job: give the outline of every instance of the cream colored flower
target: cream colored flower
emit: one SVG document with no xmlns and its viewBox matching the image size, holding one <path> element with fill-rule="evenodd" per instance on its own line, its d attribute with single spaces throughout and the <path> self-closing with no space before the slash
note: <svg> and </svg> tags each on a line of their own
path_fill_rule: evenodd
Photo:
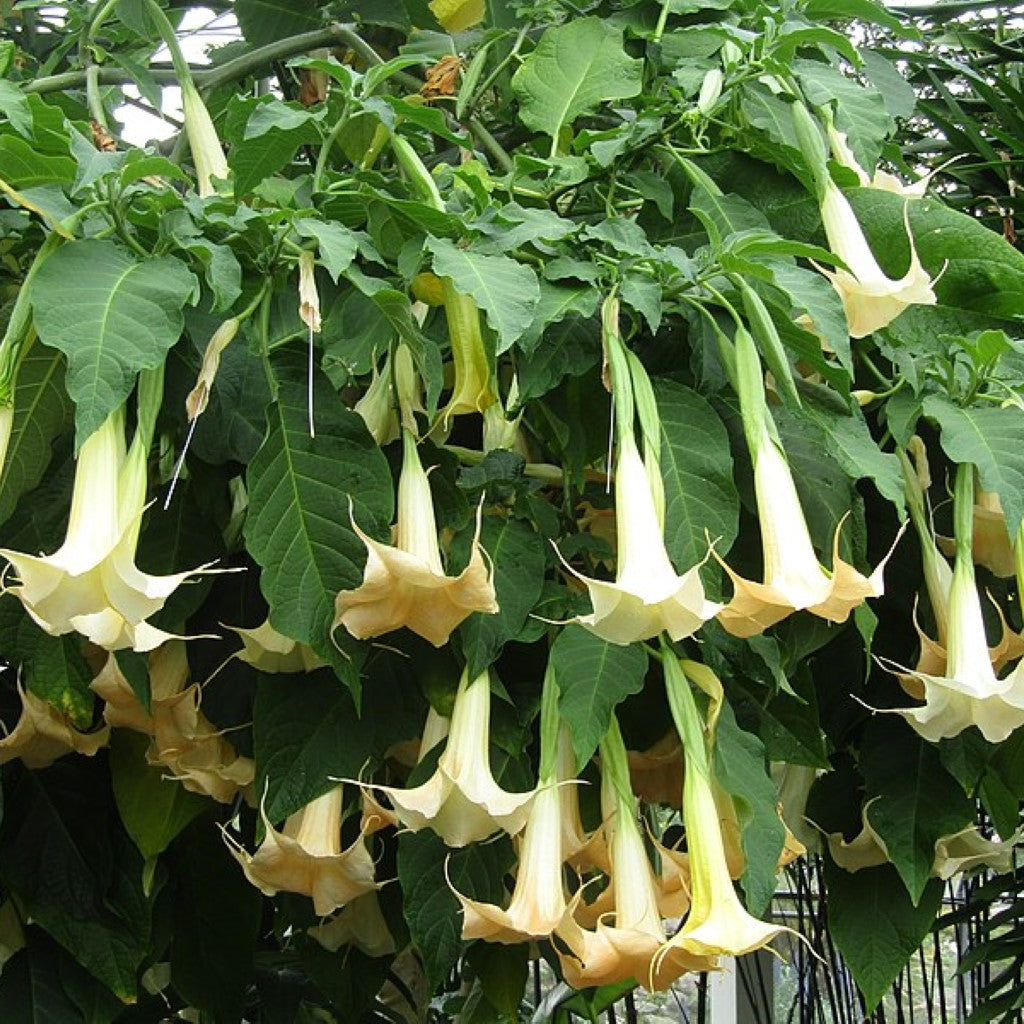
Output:
<svg viewBox="0 0 1024 1024">
<path fill-rule="evenodd" d="M 227 832 L 223 833 L 230 851 L 241 866 L 248 880 L 267 896 L 275 896 L 280 890 L 310 896 L 317 915 L 326 916 L 360 896 L 377 888 L 374 876 L 374 864 L 361 833 L 347 849 L 341 849 L 342 785 L 336 785 L 288 818 L 282 831 L 276 830 L 268 820 L 262 803 L 260 811 L 266 834 L 256 853 L 252 856 Z"/>
<path fill-rule="evenodd" d="M 1002 578 L 1012 577 L 1015 572 L 1015 560 L 1012 542 L 1009 535 L 1002 506 L 998 494 L 976 487 L 973 517 L 972 553 L 975 564 L 985 567 L 995 576 Z M 936 537 L 940 549 L 947 555 L 954 555 L 956 542 L 952 538 Z"/>
<path fill-rule="evenodd" d="M 383 917 L 376 891 L 371 891 L 357 897 L 346 905 L 331 919 L 308 930 L 308 934 L 330 952 L 337 952 L 343 945 L 352 946 L 372 957 L 379 957 L 393 954 L 396 950 L 395 941 Z"/>
<path fill-rule="evenodd" d="M 126 456 L 123 426 L 123 411 L 117 411 L 83 443 L 77 460 L 68 528 L 63 545 L 51 556 L 37 556 L 2 548 L 0 554 L 10 562 L 18 581 L 7 589 L 18 598 L 34 621 L 50 635 L 58 636 L 77 631 L 98 646 L 110 650 L 129 648 L 145 653 L 171 638 L 145 621 L 163 607 L 168 597 L 189 577 L 206 567 L 163 577 L 142 572 L 135 566 L 135 553 L 145 502 L 146 478 L 146 450 L 138 438 Z"/>
<path fill-rule="evenodd" d="M 636 805 L 629 788 L 625 749 L 613 717 L 609 735 L 602 743 L 602 807 L 609 847 L 614 910 L 599 919 L 594 930 L 586 929 L 568 915 L 555 933 L 570 952 L 564 952 L 556 946 L 565 980 L 576 989 L 633 980 L 653 989 L 665 989 L 686 971 L 702 971 L 715 968 L 714 960 L 679 947 L 666 948 L 666 934 L 659 909 L 657 886 L 636 816 Z"/>
<path fill-rule="evenodd" d="M 827 124 L 827 129 L 832 155 L 839 164 L 854 172 L 861 187 L 891 192 L 906 198 L 915 199 L 922 198 L 925 194 L 932 178 L 941 168 L 936 168 L 913 183 L 904 183 L 893 174 L 876 168 L 872 176 L 860 165 L 849 146 L 846 133 L 840 132 L 831 124 Z"/>
<path fill-rule="evenodd" d="M 1020 828 L 1005 841 L 985 838 L 974 825 L 956 833 L 940 837 L 935 844 L 935 857 L 932 868 L 932 875 L 945 881 L 959 873 L 983 867 L 999 874 L 1010 872 L 1013 867 L 1013 852 L 1024 837 L 1024 828 Z"/>
<path fill-rule="evenodd" d="M 450 278 L 441 278 L 451 349 L 454 378 L 452 394 L 439 422 L 446 428 L 452 416 L 484 411 L 499 399 L 493 381 L 493 355 L 489 353 L 484 343 L 479 310 L 470 296 L 457 292 Z"/>
<path fill-rule="evenodd" d="M 48 767 L 56 760 L 70 753 L 78 753 L 91 757 L 108 744 L 109 728 L 105 725 L 100 729 L 90 732 L 80 731 L 66 714 L 22 687 L 19 681 L 18 690 L 22 705 L 22 710 L 14 729 L 0 741 L 0 764 L 19 758 L 30 770 Z"/>
<path fill-rule="evenodd" d="M 479 542 L 480 511 L 468 565 L 458 577 L 447 576 L 441 558 L 430 488 L 411 434 L 405 431 L 403 466 L 399 483 L 397 521 L 393 531 L 394 546 L 381 543 L 362 532 L 352 516 L 352 527 L 368 549 L 362 585 L 356 589 L 337 594 L 334 629 L 341 625 L 356 639 L 375 637 L 405 626 L 439 648 L 447 642 L 453 630 L 473 612 L 496 613 L 498 609 L 491 572 Z"/>
<path fill-rule="evenodd" d="M 822 566 L 813 547 L 791 471 L 785 457 L 767 427 L 763 424 L 759 441 L 752 449 L 758 517 L 761 529 L 764 570 L 764 583 L 745 580 L 722 562 L 733 584 L 733 597 L 718 615 L 722 625 L 735 636 L 748 637 L 760 633 L 797 610 L 806 610 L 832 622 L 845 622 L 852 610 L 869 598 L 883 594 L 883 573 L 885 559 L 868 578 L 840 558 L 838 527 L 835 535 L 831 573 Z"/>
<path fill-rule="evenodd" d="M 279 632 L 273 627 L 268 618 L 255 628 L 225 627 L 240 636 L 244 648 L 236 654 L 237 658 L 262 672 L 270 674 L 309 673 L 327 665 L 308 645 L 295 641 Z"/>
<path fill-rule="evenodd" d="M 738 956 L 767 945 L 776 936 L 790 929 L 758 920 L 747 912 L 737 896 L 730 874 L 714 792 L 714 781 L 709 761 L 703 724 L 683 669 L 670 650 L 666 648 L 662 660 L 670 706 L 683 743 L 685 762 L 683 813 L 689 858 L 691 906 L 683 926 L 662 948 L 655 963 L 681 950 L 697 956 L 714 957 L 721 955 Z"/>
<path fill-rule="evenodd" d="M 932 287 L 933 282 L 920 263 L 907 220 L 906 227 L 910 250 L 910 263 L 906 274 L 900 279 L 890 279 L 877 263 L 849 201 L 832 181 L 828 180 L 825 185 L 821 214 L 830 249 L 845 265 L 845 269 L 822 270 L 842 298 L 851 337 L 861 338 L 887 325 L 912 304 L 936 304 L 936 296 Z"/>
<path fill-rule="evenodd" d="M 630 429 L 620 432 L 615 481 L 617 552 L 617 580 L 613 583 L 584 576 L 563 561 L 566 568 L 586 585 L 593 608 L 592 613 L 573 619 L 604 640 L 623 645 L 652 638 L 666 631 L 675 641 L 689 636 L 720 610 L 721 606 L 706 600 L 698 566 L 694 566 L 681 576 L 675 571 L 665 547 L 663 533 L 647 469 Z"/>
<path fill-rule="evenodd" d="M 229 175 L 229 169 L 223 148 L 209 113 L 198 91 L 191 80 L 184 80 L 181 84 L 184 124 L 196 172 L 198 190 L 200 197 L 216 195 L 213 179 L 226 179 Z"/>
<path fill-rule="evenodd" d="M 447 743 L 431 778 L 414 789 L 380 787 L 393 804 L 395 814 L 404 826 L 413 832 L 429 827 L 451 847 L 460 847 L 488 838 L 500 829 L 514 836 L 525 826 L 535 791 L 514 794 L 499 787 L 490 769 L 490 677 L 485 670 L 471 682 L 464 671 L 456 695 Z"/>
</svg>

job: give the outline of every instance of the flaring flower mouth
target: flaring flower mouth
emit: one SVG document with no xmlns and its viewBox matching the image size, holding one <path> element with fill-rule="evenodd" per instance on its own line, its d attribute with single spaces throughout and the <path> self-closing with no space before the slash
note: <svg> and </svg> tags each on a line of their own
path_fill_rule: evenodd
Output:
<svg viewBox="0 0 1024 1024">
<path fill-rule="evenodd" d="M 486 560 L 479 540 L 482 523 L 482 504 L 478 509 L 469 562 L 461 574 L 452 578 L 445 573 L 437 538 L 435 518 L 429 484 L 408 430 L 404 434 L 404 461 L 399 487 L 398 514 L 393 533 L 395 544 L 384 544 L 366 535 L 356 523 L 351 497 L 348 507 L 352 528 L 366 548 L 367 556 L 362 583 L 358 588 L 341 592 L 336 596 L 334 629 L 341 625 L 356 639 L 368 639 L 405 627 L 439 648 L 447 643 L 453 630 L 475 611 L 493 614 L 499 610 L 493 583 L 493 571 Z"/>
</svg>

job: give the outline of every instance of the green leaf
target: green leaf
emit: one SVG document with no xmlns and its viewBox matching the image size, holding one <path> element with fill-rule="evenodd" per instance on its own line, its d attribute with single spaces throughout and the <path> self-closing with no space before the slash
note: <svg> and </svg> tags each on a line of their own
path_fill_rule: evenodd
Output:
<svg viewBox="0 0 1024 1024">
<path fill-rule="evenodd" d="M 42 265 L 32 285 L 31 298 L 40 340 L 64 353 L 68 361 L 67 392 L 76 404 L 76 426 L 79 445 L 128 399 L 139 370 L 157 368 L 183 332 L 183 307 L 198 295 L 197 279 L 179 259 L 168 255 L 141 260 L 111 241 L 88 239 L 69 242 L 53 253 Z"/>
<path fill-rule="evenodd" d="M 189 823 L 210 806 L 208 799 L 185 789 L 177 780 L 168 777 L 165 768 L 146 764 L 146 752 L 150 742 L 148 737 L 122 729 L 116 729 L 111 733 L 110 750 L 110 769 L 114 798 L 125 829 L 145 859 L 149 861 L 161 854 Z"/>
<path fill-rule="evenodd" d="M 534 312 L 531 324 L 517 340 L 515 345 L 527 356 L 532 356 L 540 344 L 545 329 L 548 325 L 561 322 L 568 316 L 575 315 L 587 319 L 594 315 L 599 295 L 597 289 L 589 284 L 574 286 L 552 284 L 542 279 L 540 283 L 540 298 Z"/>
<path fill-rule="evenodd" d="M 235 7 L 235 16 L 246 40 L 255 46 L 266 45 L 286 37 L 313 30 L 321 26 L 319 6 L 316 0 L 237 0 Z"/>
<path fill-rule="evenodd" d="M 17 894 L 25 912 L 76 958 L 84 967 L 125 1002 L 136 999 L 138 970 L 149 952 L 151 906 L 141 889 L 143 864 L 140 855 L 121 828 L 109 796 L 109 780 L 101 762 L 66 757 L 43 772 L 22 771 L 5 788 L 5 814 L 0 834 L 4 856 L 0 862 L 0 877 L 8 888 Z"/>
<path fill-rule="evenodd" d="M 494 584 L 500 611 L 494 614 L 474 612 L 459 629 L 470 678 L 474 678 L 496 658 L 506 642 L 515 638 L 522 630 L 530 613 L 540 597 L 544 579 L 545 557 L 544 543 L 526 522 L 486 515 L 482 522 L 481 543 L 494 567 Z"/>
<path fill-rule="evenodd" d="M 216 824 L 209 815 L 194 822 L 173 849 L 174 914 L 170 954 L 172 986 L 188 1004 L 208 1013 L 214 1021 L 240 1021 L 245 1004 L 246 994 L 254 972 L 254 951 L 260 927 L 263 900 L 258 890 L 250 884 L 227 849 Z"/>
<path fill-rule="evenodd" d="M 31 138 L 33 134 L 33 119 L 26 95 L 14 83 L 0 78 L 0 110 L 17 133 L 26 138 Z"/>
<path fill-rule="evenodd" d="M 869 1014 L 875 1009 L 930 930 L 941 904 L 943 885 L 937 878 L 929 881 L 917 906 L 913 905 L 894 868 L 888 864 L 851 873 L 838 867 L 828 858 L 825 864 L 825 879 L 829 896 L 828 919 L 830 932 L 866 1001 L 865 1011 Z"/>
<path fill-rule="evenodd" d="M 461 909 L 449 886 L 471 898 L 500 904 L 504 893 L 503 876 L 515 860 L 509 840 L 477 844 L 464 849 L 449 851 L 438 837 L 428 831 L 400 834 L 398 841 L 398 880 L 404 896 L 403 909 L 412 940 L 421 957 L 431 992 L 441 984 L 457 961 L 461 948 Z"/>
<path fill-rule="evenodd" d="M 662 430 L 661 466 L 665 493 L 665 540 L 667 549 L 679 571 L 685 571 L 706 558 L 709 539 L 717 544 L 717 549 L 722 556 L 728 552 L 737 534 L 739 502 L 733 481 L 732 461 L 727 430 L 707 400 L 688 388 L 669 380 L 656 380 L 654 384 Z"/>
<path fill-rule="evenodd" d="M 540 300 L 540 288 L 536 275 L 532 269 L 509 257 L 498 255 L 486 255 L 461 248 L 448 239 L 428 237 L 424 245 L 433 255 L 433 269 L 439 275 L 451 278 L 457 291 L 471 296 L 476 304 L 486 313 L 487 321 L 498 335 L 497 354 L 507 351 L 531 325 L 535 309 Z"/>
<path fill-rule="evenodd" d="M 37 147 L 16 136 L 4 135 L 0 137 L 0 178 L 17 190 L 39 185 L 52 184 L 70 185 L 76 176 L 77 164 L 70 156 L 47 154 L 39 151 Z"/>
<path fill-rule="evenodd" d="M 577 625 L 568 625 L 560 632 L 551 648 L 550 661 L 559 689 L 559 710 L 562 718 L 571 731 L 578 767 L 582 768 L 590 759 L 607 732 L 612 712 L 628 696 L 639 692 L 643 687 L 649 658 L 642 645 L 618 645 L 609 643 Z"/>
<path fill-rule="evenodd" d="M 79 728 L 87 729 L 91 723 L 95 697 L 89 687 L 94 674 L 81 653 L 81 639 L 76 633 L 60 637 L 44 635 L 34 645 L 28 668 L 28 690 L 69 716 Z"/>
<path fill-rule="evenodd" d="M 941 395 L 929 395 L 924 402 L 924 413 L 939 425 L 942 448 L 950 459 L 958 463 L 973 463 L 978 469 L 981 484 L 985 489 L 999 494 L 1009 535 L 1015 537 L 1024 512 L 1024 415 L 1016 406 L 998 407 L 960 408 Z"/>
<path fill-rule="evenodd" d="M 641 91 L 643 61 L 629 57 L 624 50 L 622 30 L 599 18 L 586 16 L 546 30 L 534 51 L 528 56 L 512 79 L 512 87 L 519 101 L 519 117 L 529 129 L 546 133 L 555 140 L 564 126 L 569 125 L 581 114 L 591 111 L 604 101 L 635 96 Z"/>
<path fill-rule="evenodd" d="M 321 373 L 315 375 L 314 401 L 316 437 L 309 434 L 305 369 L 289 363 L 280 369 L 277 401 L 268 408 L 269 433 L 246 472 L 251 504 L 244 530 L 250 553 L 262 567 L 261 589 L 269 604 L 271 619 L 277 629 L 329 657 L 334 649 L 330 636 L 337 592 L 360 585 L 366 548 L 349 526 L 349 501 L 359 526 L 370 534 L 391 518 L 394 494 L 387 462 L 357 414 L 343 407 Z"/>
<path fill-rule="evenodd" d="M 741 881 L 749 911 L 756 916 L 764 915 L 770 905 L 776 888 L 777 863 L 785 841 L 785 829 L 776 810 L 776 788 L 767 771 L 764 745 L 756 736 L 741 729 L 728 702 L 723 702 L 718 722 L 714 751 L 714 772 L 719 783 L 733 798 L 742 829 L 742 845 L 746 863 Z"/>
<path fill-rule="evenodd" d="M 352 231 L 338 223 L 330 223 L 308 217 L 296 219 L 292 226 L 301 237 L 316 239 L 321 260 L 332 280 L 337 283 L 340 274 L 347 270 L 358 252 L 358 239 Z"/>
<path fill-rule="evenodd" d="M 862 742 L 860 764 L 864 778 L 868 820 L 886 846 L 889 859 L 899 873 L 914 905 L 920 900 L 930 879 L 937 838 L 963 830 L 974 818 L 974 805 L 958 782 L 944 768 L 937 748 L 921 739 L 903 722 L 888 717 L 870 722 Z"/>
<path fill-rule="evenodd" d="M 0 525 L 9 519 L 19 499 L 38 484 L 50 462 L 53 442 L 71 426 L 72 407 L 64 387 L 64 356 L 41 345 L 33 345 L 19 365 L 14 394 L 14 419 L 11 434 L 0 477 Z"/>
</svg>

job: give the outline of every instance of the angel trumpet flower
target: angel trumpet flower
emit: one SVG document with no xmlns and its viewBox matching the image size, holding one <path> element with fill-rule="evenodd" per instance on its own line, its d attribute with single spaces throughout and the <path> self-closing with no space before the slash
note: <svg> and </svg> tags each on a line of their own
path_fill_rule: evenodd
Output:
<svg viewBox="0 0 1024 1024">
<path fill-rule="evenodd" d="M 447 743 L 432 777 L 420 786 L 410 789 L 380 787 L 394 805 L 394 813 L 403 825 L 413 832 L 429 827 L 451 847 L 462 847 L 487 838 L 501 829 L 513 836 L 522 830 L 527 820 L 535 792 L 513 793 L 499 787 L 492 774 L 489 756 L 490 676 L 485 670 L 471 681 L 464 670 L 456 696 Z"/>
<path fill-rule="evenodd" d="M 691 892 L 690 911 L 681 930 L 662 947 L 655 962 L 680 950 L 699 956 L 740 955 L 765 946 L 778 935 L 790 929 L 761 921 L 749 914 L 739 901 L 731 878 L 714 795 L 713 780 L 702 721 L 683 667 L 667 647 L 662 660 L 671 711 L 683 742 L 685 762 L 683 813 L 688 845 Z"/>
<path fill-rule="evenodd" d="M 567 850 L 564 841 L 561 788 L 572 788 L 573 780 L 560 778 L 559 735 L 561 730 L 557 705 L 558 691 L 550 665 L 545 676 L 541 707 L 541 760 L 538 785 L 519 847 L 519 862 L 513 895 L 507 910 L 495 905 L 469 899 L 456 892 L 464 913 L 462 936 L 464 940 L 478 938 L 509 944 L 550 936 L 568 911 L 563 876 L 563 863 L 574 850 Z"/>
<path fill-rule="evenodd" d="M 122 409 L 111 415 L 82 445 L 77 462 L 67 532 L 62 546 L 51 556 L 37 556 L 0 548 L 17 573 L 18 583 L 8 589 L 21 601 L 28 614 L 45 632 L 55 636 L 77 631 L 102 648 L 114 650 L 129 648 L 146 653 L 171 637 L 145 620 L 162 608 L 168 597 L 189 577 L 206 567 L 172 575 L 156 576 L 142 572 L 135 566 L 135 552 L 145 503 L 147 446 L 138 433 L 126 457 Z"/>
<path fill-rule="evenodd" d="M 216 195 L 213 179 L 226 179 L 229 175 L 229 169 L 222 145 L 205 104 L 190 78 L 181 81 L 184 125 L 196 172 L 198 191 L 201 198 Z"/>
<path fill-rule="evenodd" d="M 877 168 L 871 176 L 860 164 L 849 145 L 846 133 L 839 131 L 831 123 L 826 128 L 832 154 L 837 163 L 851 171 L 855 174 L 861 187 L 891 192 L 910 199 L 924 198 L 932 177 L 942 168 L 936 168 L 916 181 L 908 184 L 901 181 L 897 176 Z"/>
<path fill-rule="evenodd" d="M 353 529 L 368 549 L 362 585 L 356 589 L 337 594 L 334 628 L 343 625 L 356 639 L 372 638 L 405 626 L 439 648 L 447 642 L 453 630 L 473 612 L 494 613 L 498 611 L 492 572 L 485 561 L 479 538 L 481 521 L 479 509 L 469 563 L 458 577 L 447 576 L 442 562 L 429 484 L 411 434 L 403 431 L 404 457 L 398 492 L 398 512 L 393 534 L 395 545 L 382 544 L 365 534 L 357 525 L 350 509 Z"/>
<path fill-rule="evenodd" d="M 657 889 L 637 818 L 636 802 L 629 787 L 628 761 L 620 732 L 613 716 L 609 732 L 601 746 L 602 780 L 602 806 L 609 843 L 614 910 L 602 916 L 593 932 L 582 927 L 569 915 L 555 932 L 570 952 L 558 952 L 565 980 L 575 988 L 604 985 L 633 979 L 653 989 L 665 989 L 686 971 L 703 971 L 717 967 L 713 960 L 680 947 L 665 950 L 666 935 L 658 905 Z M 614 919 L 614 924 L 605 922 L 604 917 Z"/>
<path fill-rule="evenodd" d="M 618 336 L 617 306 L 606 300 L 604 313 L 606 349 L 610 361 L 617 427 L 618 452 L 615 475 L 617 567 L 615 583 L 585 577 L 562 560 L 568 570 L 586 585 L 594 611 L 573 620 L 608 642 L 625 645 L 667 632 L 675 641 L 689 636 L 722 608 L 706 599 L 698 565 L 679 576 L 666 550 L 658 499 L 661 491 L 660 471 L 654 459 L 644 462 L 634 436 L 634 398 L 630 375 L 643 371 L 632 366 Z"/>
<path fill-rule="evenodd" d="M 991 659 L 974 572 L 972 556 L 974 469 L 969 463 L 958 466 L 954 497 L 954 528 L 957 550 L 949 596 L 947 655 L 945 672 L 942 676 L 915 671 L 908 673 L 923 686 L 924 707 L 897 710 L 918 733 L 930 742 L 955 736 L 975 724 L 989 743 L 1000 743 L 1024 722 L 1024 660 L 1002 679 L 998 679 Z"/>
<path fill-rule="evenodd" d="M 241 866 L 248 880 L 269 897 L 282 890 L 309 896 L 318 915 L 325 916 L 360 896 L 377 888 L 374 878 L 374 864 L 361 833 L 347 849 L 341 849 L 342 786 L 337 785 L 288 818 L 282 832 L 277 830 L 269 822 L 262 804 L 260 812 L 265 829 L 265 837 L 255 855 L 251 855 L 227 832 L 223 833 L 230 851 Z"/>
<path fill-rule="evenodd" d="M 718 616 L 724 628 L 737 637 L 754 636 L 796 611 L 805 609 L 818 616 L 834 622 L 845 622 L 851 611 L 867 598 L 882 595 L 884 560 L 868 578 L 839 556 L 839 528 L 835 534 L 831 573 L 823 568 L 814 550 L 791 471 L 775 435 L 765 401 L 760 362 L 750 336 L 743 329 L 736 333 L 736 360 L 745 435 L 754 466 L 754 486 L 762 538 L 764 583 L 758 583 L 743 579 L 722 562 L 735 588 L 732 598 Z"/>
<path fill-rule="evenodd" d="M 17 684 L 22 706 L 21 714 L 13 730 L 0 741 L 0 764 L 19 758 L 29 769 L 46 768 L 59 758 L 73 752 L 92 757 L 109 742 L 109 727 L 105 726 L 97 731 L 87 732 L 80 731 L 65 713 Z"/>
<path fill-rule="evenodd" d="M 235 654 L 237 658 L 262 672 L 270 674 L 283 673 L 309 673 L 327 665 L 308 645 L 293 640 L 275 629 L 268 619 L 254 628 L 226 627 L 238 635 L 243 644 L 243 649 Z"/>
<path fill-rule="evenodd" d="M 1006 578 L 1012 577 L 1015 572 L 1015 559 L 1013 545 L 1008 532 L 1004 512 L 998 494 L 984 490 L 979 486 L 975 490 L 972 547 L 972 556 L 975 563 L 984 567 L 997 577 Z M 952 538 L 940 537 L 936 539 L 941 550 L 948 555 L 955 554 L 955 542 Z"/>
<path fill-rule="evenodd" d="M 829 179 L 826 183 L 821 205 L 821 214 L 830 249 L 845 264 L 845 269 L 822 270 L 842 299 L 851 337 L 860 339 L 885 326 L 912 304 L 936 304 L 933 281 L 920 263 L 905 210 L 905 224 L 910 250 L 910 262 L 906 274 L 900 279 L 890 279 L 880 267 L 869 246 L 851 205 L 839 188 Z"/>
</svg>

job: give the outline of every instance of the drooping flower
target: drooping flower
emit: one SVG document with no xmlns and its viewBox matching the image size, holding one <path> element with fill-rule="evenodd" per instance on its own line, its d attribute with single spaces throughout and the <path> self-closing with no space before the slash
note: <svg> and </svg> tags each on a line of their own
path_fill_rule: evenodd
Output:
<svg viewBox="0 0 1024 1024">
<path fill-rule="evenodd" d="M 686 971 L 702 971 L 715 968 L 714 960 L 679 947 L 666 949 L 666 935 L 658 904 L 657 886 L 637 818 L 636 802 L 629 788 L 628 764 L 621 736 L 613 716 L 608 736 L 601 743 L 602 781 L 602 805 L 610 855 L 612 897 L 614 909 L 600 918 L 592 931 L 584 927 L 568 915 L 556 931 L 557 938 L 569 949 L 566 953 L 556 946 L 565 980 L 576 989 L 633 980 L 653 989 L 665 989 Z"/>
<path fill-rule="evenodd" d="M 346 905 L 329 920 L 308 930 L 308 934 L 330 952 L 336 952 L 344 945 L 350 945 L 373 957 L 385 956 L 396 952 L 395 941 L 382 914 L 377 893 L 372 891 L 357 897 Z"/>
<path fill-rule="evenodd" d="M 484 411 L 499 399 L 493 381 L 493 369 L 494 358 L 485 345 L 480 319 L 480 311 L 471 297 L 458 292 L 450 278 L 441 278 L 451 348 L 454 378 L 452 394 L 441 418 L 441 423 L 446 426 L 452 416 Z"/>
<path fill-rule="evenodd" d="M 199 197 L 216 195 L 213 179 L 226 179 L 229 175 L 229 168 L 224 151 L 209 113 L 197 89 L 190 78 L 183 78 L 181 84 L 184 125 L 196 172 Z"/>
<path fill-rule="evenodd" d="M 334 628 L 343 625 L 356 639 L 366 639 L 406 627 L 438 647 L 446 644 L 453 630 L 473 612 L 497 613 L 498 609 L 493 582 L 493 573 L 486 562 L 479 540 L 481 521 L 480 510 L 468 565 L 458 577 L 447 577 L 441 557 L 430 487 L 418 455 L 414 438 L 405 430 L 403 464 L 398 491 L 398 512 L 393 534 L 394 545 L 386 545 L 371 538 L 358 527 L 350 510 L 353 528 L 368 549 L 362 585 L 337 595 Z"/>
<path fill-rule="evenodd" d="M 749 914 L 738 898 L 730 874 L 714 793 L 714 782 L 707 749 L 704 726 L 683 667 L 666 646 L 662 662 L 671 711 L 683 743 L 685 762 L 683 813 L 689 857 L 691 906 L 683 926 L 659 951 L 659 959 L 681 950 L 697 956 L 714 957 L 721 955 L 737 956 L 765 946 L 778 935 L 791 929 L 761 921 Z"/>
<path fill-rule="evenodd" d="M 464 670 L 456 695 L 448 738 L 433 775 L 426 782 L 414 788 L 378 787 L 388 796 L 401 823 L 413 832 L 429 827 L 451 847 L 462 847 L 487 838 L 501 829 L 513 836 L 525 827 L 535 792 L 516 793 L 503 790 L 495 780 L 490 767 L 490 677 L 486 669 L 471 681 Z"/>
<path fill-rule="evenodd" d="M 295 641 L 276 630 L 268 619 L 254 628 L 226 627 L 239 636 L 244 648 L 236 654 L 237 658 L 262 672 L 270 674 L 283 673 L 306 673 L 315 671 L 327 664 L 308 645 Z"/>
<path fill-rule="evenodd" d="M 681 575 L 676 572 L 667 552 L 647 468 L 638 448 L 631 427 L 620 433 L 615 479 L 617 554 L 617 570 L 615 583 L 584 576 L 563 561 L 566 568 L 587 587 L 594 611 L 574 620 L 604 640 L 623 645 L 652 638 L 664 631 L 677 640 L 689 636 L 720 610 L 721 606 L 706 599 L 698 565 Z"/>
<path fill-rule="evenodd" d="M 918 199 L 924 197 L 932 178 L 941 168 L 936 168 L 914 182 L 904 183 L 895 174 L 876 168 L 870 176 L 857 159 L 849 145 L 846 133 L 838 131 L 830 122 L 826 128 L 832 154 L 837 163 L 854 172 L 861 187 L 891 192 L 910 199 Z"/>
<path fill-rule="evenodd" d="M 999 495 L 977 486 L 975 492 L 973 516 L 972 553 L 975 564 L 983 566 L 995 576 L 1002 578 L 1012 577 L 1015 572 L 1015 557 Z M 949 556 L 955 553 L 955 542 L 952 538 L 938 537 L 937 542 L 941 550 Z"/>
<path fill-rule="evenodd" d="M 1017 829 L 1006 841 L 987 838 L 980 833 L 976 826 L 971 826 L 956 833 L 940 837 L 935 844 L 935 856 L 930 874 L 945 881 L 959 873 L 983 867 L 1001 875 L 1013 869 L 1013 851 L 1021 842 L 1024 837 L 1024 828 Z"/>
<path fill-rule="evenodd" d="M 21 714 L 13 730 L 0 741 L 0 764 L 19 758 L 29 769 L 46 768 L 59 758 L 71 753 L 78 753 L 91 757 L 108 744 L 109 727 L 105 725 L 99 729 L 87 732 L 78 729 L 68 715 L 33 693 L 24 689 L 19 682 L 18 691 L 22 706 Z"/>
<path fill-rule="evenodd" d="M 923 706 L 897 710 L 922 737 L 931 742 L 953 737 L 973 725 L 977 726 L 987 741 L 994 743 L 1001 742 L 1024 723 L 1024 661 L 1019 662 L 1002 680 L 998 678 L 990 656 L 979 594 L 976 587 L 972 555 L 974 472 L 973 466 L 962 464 L 958 467 L 954 498 L 954 519 L 956 555 L 949 595 L 948 630 L 945 671 L 942 675 L 913 671 L 908 673 L 923 686 Z"/>
<path fill-rule="evenodd" d="M 147 619 L 161 609 L 177 587 L 204 568 L 158 577 L 141 571 L 135 566 L 135 554 L 145 503 L 147 445 L 138 432 L 129 452 L 125 453 L 123 409 L 116 411 L 83 443 L 77 460 L 68 527 L 63 545 L 51 556 L 37 556 L 1 548 L 0 554 L 12 564 L 18 582 L 8 588 L 38 625 L 50 635 L 58 636 L 76 631 L 107 651 L 129 648 L 145 653 L 171 638 L 169 634 L 150 625 Z"/>
<path fill-rule="evenodd" d="M 821 204 L 822 221 L 831 250 L 846 266 L 832 271 L 819 268 L 831 282 L 843 301 L 851 338 L 862 338 L 885 326 L 912 304 L 936 304 L 933 281 L 920 263 L 906 213 L 905 222 L 910 251 L 910 262 L 907 272 L 899 279 L 889 278 L 878 264 L 850 203 L 838 186 L 827 180 Z"/>
<path fill-rule="evenodd" d="M 748 637 L 759 633 L 800 609 L 831 621 L 844 623 L 853 609 L 867 598 L 882 595 L 884 560 L 868 578 L 840 558 L 838 527 L 835 534 L 831 572 L 822 566 L 814 549 L 790 468 L 775 434 L 765 402 L 760 362 L 749 335 L 744 330 L 736 333 L 736 358 L 745 433 L 754 468 L 754 484 L 763 550 L 764 583 L 745 580 L 722 562 L 734 586 L 733 597 L 718 615 L 723 627 L 735 636 Z"/>
<path fill-rule="evenodd" d="M 266 834 L 256 853 L 252 856 L 227 831 L 223 833 L 230 851 L 241 866 L 248 880 L 267 896 L 274 896 L 279 890 L 310 896 L 317 915 L 326 916 L 360 896 L 377 888 L 374 876 L 374 863 L 361 833 L 344 851 L 341 846 L 341 831 L 343 787 L 337 784 L 288 818 L 282 831 L 276 830 L 268 820 L 262 801 L 260 811 Z"/>
</svg>

